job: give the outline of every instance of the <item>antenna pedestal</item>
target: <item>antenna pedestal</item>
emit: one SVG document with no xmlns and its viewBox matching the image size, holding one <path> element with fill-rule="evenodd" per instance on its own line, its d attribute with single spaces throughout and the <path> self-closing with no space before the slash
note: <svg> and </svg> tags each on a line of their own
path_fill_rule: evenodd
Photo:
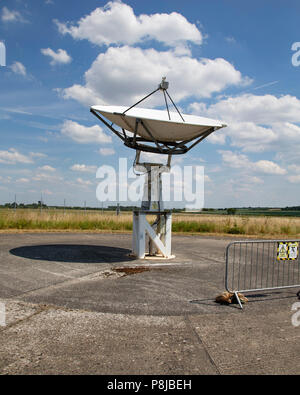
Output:
<svg viewBox="0 0 300 395">
<path fill-rule="evenodd" d="M 171 241 L 172 219 L 172 214 L 170 210 L 164 210 L 162 195 L 162 173 L 170 171 L 171 156 L 169 156 L 167 165 L 151 163 L 139 163 L 140 153 L 138 150 L 134 167 L 136 171 L 140 171 L 145 173 L 146 177 L 144 188 L 144 192 L 141 209 L 133 211 L 133 230 L 132 255 L 139 259 L 144 259 L 148 257 L 173 258 L 171 254 Z M 151 225 L 148 221 L 147 216 L 156 216 L 155 220 Z M 148 243 L 148 248 L 145 247 Z"/>
<path fill-rule="evenodd" d="M 133 226 L 132 255 L 138 259 L 142 259 L 154 257 L 167 259 L 174 258 L 171 253 L 171 239 L 172 217 L 171 211 L 164 211 L 160 212 L 154 211 L 134 210 L 133 215 Z M 157 217 L 154 223 L 151 226 L 146 217 L 148 215 L 156 215 Z M 149 244 L 148 250 L 146 247 L 147 240 Z"/>
</svg>

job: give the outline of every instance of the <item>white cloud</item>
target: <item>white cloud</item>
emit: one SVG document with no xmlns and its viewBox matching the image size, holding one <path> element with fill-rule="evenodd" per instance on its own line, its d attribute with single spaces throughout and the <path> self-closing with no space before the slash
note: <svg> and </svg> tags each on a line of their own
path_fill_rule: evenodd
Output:
<svg viewBox="0 0 300 395">
<path fill-rule="evenodd" d="M 206 140 L 213 144 L 217 144 L 224 145 L 226 142 L 226 133 L 224 133 L 224 129 L 221 129 L 214 132 L 214 133 L 209 136 L 208 136 Z"/>
<path fill-rule="evenodd" d="M 14 10 L 10 10 L 6 7 L 4 6 L 2 9 L 1 18 L 2 22 L 20 22 L 24 23 L 27 22 L 20 13 L 20 12 Z"/>
<path fill-rule="evenodd" d="M 221 151 L 217 151 L 222 155 L 222 159 L 224 163 L 230 167 L 234 168 L 238 168 L 249 167 L 250 162 L 247 156 L 243 154 L 241 154 L 235 153 L 231 151 L 219 150 Z"/>
<path fill-rule="evenodd" d="M 74 141 L 78 143 L 102 143 L 100 144 L 107 143 L 111 143 L 112 137 L 105 134 L 100 126 L 96 125 L 89 127 L 84 126 L 70 120 L 66 120 L 62 126 L 61 133 L 65 136 L 70 138 Z"/>
<path fill-rule="evenodd" d="M 42 192 L 43 195 L 53 195 L 53 192 L 47 189 L 43 189 Z"/>
<path fill-rule="evenodd" d="M 284 151 L 288 152 L 296 143 L 300 148 L 300 127 L 296 124 L 300 123 L 300 100 L 293 96 L 287 95 L 279 97 L 268 95 L 259 96 L 250 94 L 232 97 L 222 99 L 215 104 L 207 107 L 202 103 L 194 103 L 190 105 L 190 110 L 195 114 L 221 119 L 228 124 L 228 128 L 218 131 L 218 138 L 213 135 L 208 138 L 211 143 L 224 144 L 227 136 L 230 140 L 230 144 L 240 148 L 246 152 L 262 152 L 268 150 Z"/>
<path fill-rule="evenodd" d="M 175 101 L 179 101 L 189 97 L 208 98 L 214 93 L 222 91 L 229 86 L 240 85 L 249 83 L 249 79 L 243 78 L 240 72 L 231 64 L 222 58 L 197 60 L 188 56 L 178 56 L 172 51 L 160 52 L 154 49 L 144 49 L 125 46 L 123 47 L 110 47 L 105 53 L 101 53 L 93 63 L 91 67 L 84 75 L 85 85 L 74 85 L 64 90 L 63 94 L 65 98 L 72 98 L 86 105 L 105 104 L 127 105 L 135 102 L 145 95 L 145 93 L 153 91 L 161 80 L 162 76 L 166 76 L 171 83 L 170 90 Z M 151 104 L 163 104 L 163 99 L 158 94 L 156 98 L 160 100 Z"/>
<path fill-rule="evenodd" d="M 33 163 L 33 161 L 31 157 L 23 155 L 24 154 L 19 153 L 16 149 L 12 148 L 7 151 L 0 151 L 0 163 L 11 164 L 23 163 L 24 164 L 29 164 Z"/>
<path fill-rule="evenodd" d="M 23 75 L 21 76 L 25 76 L 27 75 L 26 68 L 21 62 L 15 61 L 10 67 L 12 71 L 16 74 Z"/>
<path fill-rule="evenodd" d="M 46 56 L 49 56 L 51 59 L 50 64 L 54 66 L 54 65 L 61 64 L 67 64 L 71 62 L 72 60 L 71 55 L 70 57 L 66 51 L 62 49 L 58 49 L 57 52 L 54 51 L 50 48 L 46 48 L 48 49 L 41 49 L 41 53 Z"/>
<path fill-rule="evenodd" d="M 128 5 L 118 1 L 109 1 L 103 8 L 99 7 L 88 15 L 80 19 L 76 24 L 55 22 L 61 34 L 69 34 L 75 39 L 86 39 L 95 44 L 100 45 L 120 44 L 131 45 L 150 39 L 154 39 L 167 45 L 175 47 L 185 42 L 190 41 L 197 44 L 201 44 L 203 38 L 201 33 L 195 25 L 188 22 L 186 18 L 179 13 L 144 15 L 136 16 L 132 8 Z"/>
<path fill-rule="evenodd" d="M 28 183 L 30 180 L 27 178 L 21 178 L 15 181 L 18 183 Z"/>
<path fill-rule="evenodd" d="M 101 104 L 103 103 L 103 99 L 96 93 L 92 87 L 90 88 L 86 85 L 87 86 L 83 86 L 76 84 L 75 84 L 69 88 L 64 89 L 62 92 L 62 96 L 66 99 L 73 99 L 85 105 L 90 106 L 96 104 Z"/>
<path fill-rule="evenodd" d="M 254 176 L 248 176 L 245 181 L 251 184 L 263 184 L 264 182 L 260 177 Z"/>
<path fill-rule="evenodd" d="M 72 169 L 70 170 L 81 172 L 95 173 L 97 169 L 97 167 L 95 166 L 90 166 L 83 164 L 75 164 L 69 168 Z"/>
<path fill-rule="evenodd" d="M 43 165 L 45 166 L 39 167 L 39 170 L 50 172 L 54 172 L 57 170 L 51 166 L 47 165 Z"/>
<path fill-rule="evenodd" d="M 99 151 L 100 154 L 104 156 L 108 156 L 113 155 L 115 154 L 115 150 L 112 148 L 100 148 Z"/>
<path fill-rule="evenodd" d="M 296 183 L 300 183 L 300 165 L 293 164 L 288 166 L 289 173 L 290 175 L 288 177 L 288 181 L 294 184 Z M 297 173 L 295 174 L 290 174 L 292 173 Z"/>
<path fill-rule="evenodd" d="M 298 175 L 293 175 L 288 177 L 288 180 L 292 183 L 300 183 L 300 174 Z"/>
<path fill-rule="evenodd" d="M 246 155 L 233 152 L 228 150 L 228 151 L 221 150 L 217 152 L 219 152 L 222 156 L 223 163 L 230 167 L 238 169 L 243 169 L 247 171 L 256 172 L 264 174 L 277 175 L 282 175 L 286 174 L 286 170 L 282 168 L 277 164 L 271 161 L 267 160 L 260 160 L 256 162 L 251 162 Z"/>
<path fill-rule="evenodd" d="M 33 157 L 39 158 L 38 159 L 47 157 L 47 155 L 42 153 L 40 153 L 30 152 L 30 156 Z"/>
<path fill-rule="evenodd" d="M 76 182 L 80 185 L 82 186 L 86 186 L 85 187 L 93 184 L 92 183 L 92 182 L 88 180 L 84 180 L 81 178 L 77 178 Z"/>
<path fill-rule="evenodd" d="M 278 123 L 273 125 L 273 128 L 276 133 L 281 139 L 282 141 L 280 142 L 282 145 L 283 140 L 287 143 L 285 145 L 290 143 L 294 144 L 295 143 L 300 143 L 300 126 L 297 125 L 289 122 L 281 122 L 283 123 Z"/>
<path fill-rule="evenodd" d="M 49 172 L 43 173 L 42 171 L 41 173 L 37 173 L 33 178 L 32 176 L 32 180 L 37 181 L 42 181 L 51 182 L 55 183 L 59 181 L 63 181 L 63 179 L 62 177 L 57 175 L 49 174 Z"/>
<path fill-rule="evenodd" d="M 225 36 L 225 41 L 231 44 L 235 44 L 236 43 L 236 39 L 235 38 L 231 36 L 227 36 L 226 38 Z"/>
<path fill-rule="evenodd" d="M 254 122 L 262 125 L 286 122 L 300 122 L 300 100 L 296 97 L 288 95 L 277 97 L 273 95 L 261 95 L 245 94 L 240 96 L 225 98 L 207 108 L 202 104 L 200 108 L 198 103 L 191 104 L 191 109 L 195 111 L 201 110 L 212 116 L 215 116 L 223 118 L 229 123 L 234 122 Z"/>
<path fill-rule="evenodd" d="M 220 141 L 213 140 L 214 136 L 211 137 L 211 142 L 222 143 L 221 137 L 224 139 L 226 135 L 230 137 L 231 141 L 231 145 L 241 148 L 246 152 L 261 152 L 265 150 L 269 146 L 277 141 L 278 141 L 278 137 L 271 127 L 263 127 L 258 125 L 253 122 L 234 122 L 229 125 L 227 130 L 222 135 L 222 130 L 220 130 L 219 135 Z"/>
<path fill-rule="evenodd" d="M 277 164 L 271 161 L 265 160 L 261 160 L 252 164 L 253 168 L 257 171 L 265 174 L 282 175 L 286 174 L 286 170 L 282 168 Z"/>
<path fill-rule="evenodd" d="M 239 199 L 245 194 L 250 195 L 254 190 L 256 194 L 261 188 L 260 184 L 264 184 L 263 180 L 260 179 L 256 177 L 251 177 L 244 175 L 240 176 L 242 177 L 235 177 L 228 180 L 228 182 L 224 185 L 224 189 L 231 191 L 230 193 Z"/>
</svg>

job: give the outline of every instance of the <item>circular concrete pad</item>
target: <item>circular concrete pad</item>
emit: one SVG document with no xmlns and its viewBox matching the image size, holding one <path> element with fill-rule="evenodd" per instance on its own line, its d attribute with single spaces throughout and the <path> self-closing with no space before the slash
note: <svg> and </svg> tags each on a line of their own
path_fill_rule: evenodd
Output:
<svg viewBox="0 0 300 395">
<path fill-rule="evenodd" d="M 199 237 L 173 237 L 173 251 L 177 258 L 171 261 L 159 261 L 133 260 L 128 255 L 131 242 L 131 235 L 107 234 L 52 234 L 34 234 L 2 235 L 0 247 L 1 260 L 0 297 L 17 297 L 30 302 L 51 304 L 64 307 L 82 309 L 101 312 L 156 315 L 178 315 L 189 313 L 207 312 L 220 309 L 220 306 L 214 303 L 214 297 L 224 289 L 223 281 L 224 267 L 224 252 L 227 240 L 207 239 Z M 122 272 L 122 267 L 147 267 L 147 271 Z"/>
</svg>

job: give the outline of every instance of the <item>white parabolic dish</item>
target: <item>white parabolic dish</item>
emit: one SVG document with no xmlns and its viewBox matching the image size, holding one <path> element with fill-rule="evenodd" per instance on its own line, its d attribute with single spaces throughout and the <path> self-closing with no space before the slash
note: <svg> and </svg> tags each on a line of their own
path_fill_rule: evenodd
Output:
<svg viewBox="0 0 300 395">
<path fill-rule="evenodd" d="M 171 121 L 166 110 L 159 110 L 139 108 L 135 107 L 127 111 L 127 107 L 115 106 L 92 106 L 91 109 L 99 113 L 114 124 L 132 133 L 135 133 L 136 123 L 136 119 L 141 119 L 156 140 L 163 142 L 171 142 L 191 140 L 199 137 L 209 130 L 213 128 L 217 130 L 227 126 L 227 125 L 220 121 L 202 117 L 191 115 L 182 114 L 184 122 L 178 113 L 174 112 L 170 112 Z M 139 127 L 137 131 L 138 135 L 146 140 L 151 141 L 151 138 L 147 132 L 143 127 Z M 126 110 L 126 114 L 122 113 Z"/>
</svg>

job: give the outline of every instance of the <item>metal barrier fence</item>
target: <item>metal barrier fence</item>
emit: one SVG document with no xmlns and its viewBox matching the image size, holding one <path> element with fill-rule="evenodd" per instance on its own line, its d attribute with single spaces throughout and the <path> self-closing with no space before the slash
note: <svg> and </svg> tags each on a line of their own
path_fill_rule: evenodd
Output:
<svg viewBox="0 0 300 395">
<path fill-rule="evenodd" d="M 261 291 L 300 287 L 300 265 L 299 254 L 300 240 L 256 240 L 254 241 L 238 241 L 230 243 L 226 249 L 226 262 L 225 285 L 227 291 L 235 293 L 235 295 L 241 308 L 243 308 L 237 293 Z"/>
</svg>

